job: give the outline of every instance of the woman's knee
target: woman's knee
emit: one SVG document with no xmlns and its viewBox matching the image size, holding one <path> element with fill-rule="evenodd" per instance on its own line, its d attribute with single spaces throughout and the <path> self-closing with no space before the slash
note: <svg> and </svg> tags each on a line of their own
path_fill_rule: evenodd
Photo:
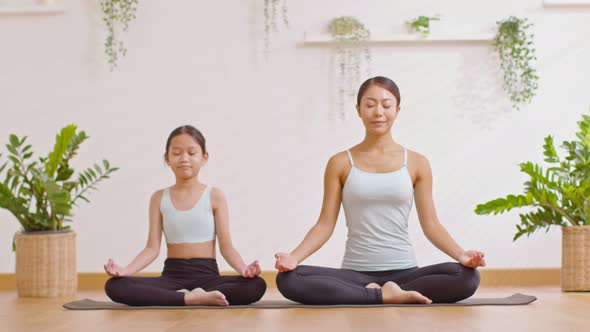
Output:
<svg viewBox="0 0 590 332">
<path fill-rule="evenodd" d="M 479 270 L 467 267 L 461 265 L 461 284 L 463 285 L 465 298 L 472 296 L 478 288 L 480 283 L 480 275 Z"/>
<path fill-rule="evenodd" d="M 279 291 L 285 298 L 293 300 L 297 292 L 296 291 L 297 285 L 300 281 L 297 274 L 297 269 L 287 272 L 279 272 L 276 277 L 277 288 Z"/>
</svg>

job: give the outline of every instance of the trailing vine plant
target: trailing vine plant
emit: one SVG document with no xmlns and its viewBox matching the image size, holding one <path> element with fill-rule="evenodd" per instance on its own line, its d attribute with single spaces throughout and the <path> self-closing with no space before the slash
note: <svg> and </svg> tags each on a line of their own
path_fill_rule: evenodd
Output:
<svg viewBox="0 0 590 332">
<path fill-rule="evenodd" d="M 103 16 L 102 19 L 106 26 L 108 34 L 104 44 L 106 57 L 111 71 L 113 71 L 121 57 L 125 57 L 127 50 L 119 34 L 127 31 L 129 27 L 129 23 L 136 18 L 138 0 L 102 0 L 100 4 Z"/>
<path fill-rule="evenodd" d="M 519 18 L 512 16 L 507 19 L 497 22 L 498 29 L 494 43 L 495 48 L 498 52 L 501 67 L 503 71 L 504 88 L 507 93 L 514 107 L 518 110 L 522 105 L 530 103 L 538 88 L 538 76 L 534 63 L 537 59 L 535 55 L 535 51 L 533 38 L 534 36 L 529 30 L 533 25 L 529 23 L 527 18 Z"/>
<path fill-rule="evenodd" d="M 336 52 L 338 71 L 338 97 L 340 117 L 344 118 L 344 106 L 347 100 L 355 95 L 357 86 L 361 83 L 361 64 L 363 57 L 366 61 L 366 75 L 370 76 L 371 53 L 365 43 L 370 37 L 370 31 L 364 24 L 354 17 L 344 16 L 332 19 L 329 24 L 329 30 L 332 36 L 333 40 L 337 42 Z"/>
<path fill-rule="evenodd" d="M 281 12 L 282 20 L 284 27 L 288 29 L 289 27 L 288 13 L 288 9 L 287 0 L 264 0 L 264 41 L 265 53 L 267 57 L 270 51 L 271 33 L 274 32 L 278 32 L 277 15 L 278 17 L 279 6 Z"/>
</svg>

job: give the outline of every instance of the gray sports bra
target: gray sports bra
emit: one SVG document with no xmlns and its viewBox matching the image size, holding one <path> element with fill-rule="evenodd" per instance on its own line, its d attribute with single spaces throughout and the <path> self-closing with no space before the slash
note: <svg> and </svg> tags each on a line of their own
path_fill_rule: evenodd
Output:
<svg viewBox="0 0 590 332">
<path fill-rule="evenodd" d="M 210 241 L 215 239 L 215 223 L 211 205 L 210 192 L 210 187 L 207 186 L 198 202 L 189 210 L 177 210 L 173 205 L 170 197 L 169 188 L 166 188 L 163 193 L 160 205 L 160 209 L 163 219 L 163 230 L 167 243 L 197 243 Z"/>
</svg>

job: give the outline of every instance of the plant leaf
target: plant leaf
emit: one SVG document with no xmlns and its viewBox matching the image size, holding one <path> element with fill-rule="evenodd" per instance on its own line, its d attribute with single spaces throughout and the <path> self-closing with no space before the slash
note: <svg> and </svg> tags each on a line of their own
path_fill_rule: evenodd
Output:
<svg viewBox="0 0 590 332">
<path fill-rule="evenodd" d="M 51 178 L 53 178 L 58 166 L 60 165 L 68 150 L 71 142 L 75 135 L 77 127 L 72 124 L 62 128 L 61 132 L 56 136 L 56 142 L 54 146 L 53 150 L 49 155 L 45 163 L 45 173 Z"/>
</svg>

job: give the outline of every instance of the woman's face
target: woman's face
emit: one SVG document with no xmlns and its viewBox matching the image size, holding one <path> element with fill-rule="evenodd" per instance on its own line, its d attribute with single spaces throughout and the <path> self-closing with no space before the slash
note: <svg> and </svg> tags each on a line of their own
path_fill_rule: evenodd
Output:
<svg viewBox="0 0 590 332">
<path fill-rule="evenodd" d="M 208 153 L 203 153 L 199 144 L 189 134 L 183 134 L 173 137 L 170 143 L 168 152 L 166 155 L 166 161 L 176 176 L 176 177 L 186 179 L 198 175 L 200 168 L 204 166 L 208 158 Z"/>
<path fill-rule="evenodd" d="M 368 133 L 382 135 L 390 132 L 392 126 L 400 110 L 396 97 L 389 91 L 373 83 L 364 93 L 361 98 L 360 105 L 357 105 L 357 110 Z"/>
</svg>

